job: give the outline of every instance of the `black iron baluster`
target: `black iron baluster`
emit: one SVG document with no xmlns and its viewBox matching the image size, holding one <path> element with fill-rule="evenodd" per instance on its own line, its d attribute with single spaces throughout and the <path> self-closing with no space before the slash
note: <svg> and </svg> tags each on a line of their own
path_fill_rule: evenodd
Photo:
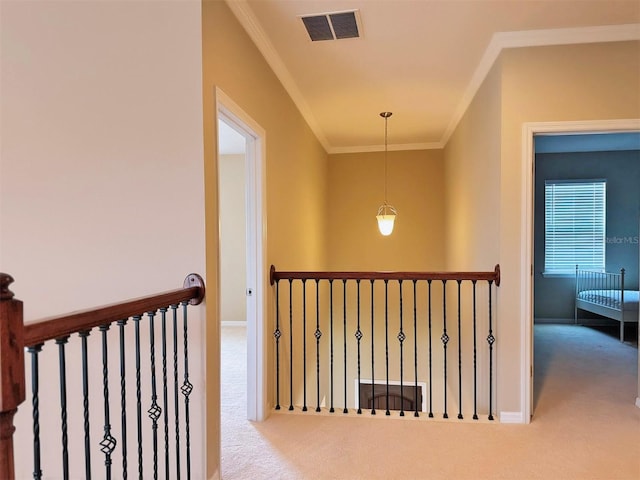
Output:
<svg viewBox="0 0 640 480">
<path fill-rule="evenodd" d="M 343 304 L 343 340 L 344 362 L 344 404 L 343 413 L 348 414 L 347 399 L 347 330 L 346 326 L 347 310 L 347 293 L 346 286 L 347 280 L 343 278 L 343 295 L 344 299 Z"/>
<path fill-rule="evenodd" d="M 84 443 L 85 465 L 85 476 L 87 479 L 91 478 L 90 440 L 89 404 L 88 379 L 87 337 L 90 334 L 90 330 L 79 332 L 81 340 L 82 377 L 83 393 L 83 413 Z"/>
<path fill-rule="evenodd" d="M 149 321 L 150 349 L 151 397 L 151 405 L 147 412 L 149 417 L 152 421 L 152 434 L 153 456 L 153 478 L 157 480 L 158 474 L 158 440 L 157 436 L 158 420 L 161 414 L 161 409 L 157 403 L 157 390 L 156 379 L 155 356 L 155 335 L 154 320 L 156 312 L 154 310 L 146 313 Z"/>
<path fill-rule="evenodd" d="M 38 354 L 41 352 L 43 344 L 41 343 L 27 348 L 31 356 L 31 369 L 32 391 L 32 407 L 33 429 L 33 445 L 34 467 L 33 476 L 34 480 L 39 480 L 42 478 L 41 459 L 40 437 L 39 408 L 39 371 Z"/>
<path fill-rule="evenodd" d="M 303 357 L 303 406 L 302 411 L 305 412 L 307 411 L 306 397 L 307 392 L 307 388 L 306 367 L 307 363 L 306 358 L 306 279 L 302 280 L 303 291 L 302 289 L 303 303 L 303 328 L 302 335 Z"/>
<path fill-rule="evenodd" d="M 173 346 L 173 380 L 175 421 L 176 463 L 176 479 L 179 480 L 181 475 L 180 446 L 180 431 L 179 412 L 178 361 L 178 326 L 177 311 L 178 305 L 176 304 L 171 305 L 172 312 Z"/>
<path fill-rule="evenodd" d="M 432 287 L 432 281 L 430 278 L 428 281 L 428 353 L 429 357 L 428 361 L 429 375 L 429 418 L 433 418 L 433 405 L 432 372 Z"/>
<path fill-rule="evenodd" d="M 443 387 L 444 395 L 444 411 L 443 418 L 448 418 L 447 407 L 447 346 L 449 339 L 447 332 L 446 315 L 446 280 L 442 280 L 443 286 L 443 333 L 441 337 L 441 340 L 443 344 L 444 368 L 444 389 Z"/>
<path fill-rule="evenodd" d="M 99 327 L 101 333 L 102 341 L 103 382 L 104 414 L 104 436 L 100 443 L 101 451 L 105 456 L 105 478 L 111 479 L 111 466 L 112 464 L 111 455 L 116 446 L 116 440 L 111 434 L 109 399 L 108 374 L 108 359 L 107 332 L 111 326 L 103 325 Z"/>
<path fill-rule="evenodd" d="M 414 330 L 414 396 L 415 406 L 414 417 L 419 417 L 418 393 L 419 389 L 418 384 L 418 358 L 417 335 L 417 297 L 416 286 L 417 280 L 413 278 L 413 308 Z"/>
<path fill-rule="evenodd" d="M 330 413 L 335 413 L 334 404 L 334 341 L 333 302 L 333 279 L 329 279 L 330 297 L 330 409 Z"/>
<path fill-rule="evenodd" d="M 126 359 L 125 352 L 126 348 L 125 343 L 125 327 L 127 323 L 126 319 L 117 321 L 119 329 L 119 342 L 120 364 L 120 381 L 121 411 L 121 441 L 122 463 L 122 472 L 123 480 L 128 479 L 127 450 L 127 423 L 126 412 L 127 408 L 126 403 Z"/>
<path fill-rule="evenodd" d="M 360 279 L 357 279 L 357 329 L 355 333 L 355 336 L 357 340 L 357 367 L 358 389 L 358 406 L 357 413 L 360 414 L 362 413 L 361 404 L 360 383 L 361 385 L 361 347 L 360 343 L 363 335 L 360 328 L 360 314 L 361 316 L 360 307 Z"/>
<path fill-rule="evenodd" d="M 62 448 L 62 460 L 63 478 L 68 480 L 69 476 L 68 453 L 67 402 L 66 401 L 66 369 L 65 346 L 68 340 L 69 336 L 59 338 L 55 340 L 59 348 L 59 360 L 60 382 L 60 394 L 61 416 Z"/>
<path fill-rule="evenodd" d="M 166 314 L 169 308 L 165 307 L 160 308 L 161 316 L 162 348 L 162 366 L 163 388 L 163 421 L 164 433 L 165 455 L 165 478 L 169 479 L 169 438 L 168 415 L 168 395 L 167 372 L 167 350 L 166 327 Z"/>
<path fill-rule="evenodd" d="M 473 366 L 474 372 L 473 376 L 474 394 L 474 410 L 473 419 L 476 420 L 478 419 L 477 410 L 477 337 L 477 326 L 476 303 L 476 287 L 477 281 L 472 279 L 473 291 Z"/>
<path fill-rule="evenodd" d="M 390 415 L 389 402 L 389 352 L 388 329 L 388 279 L 384 279 L 385 287 L 385 310 L 384 314 L 385 318 L 385 357 L 386 379 L 386 415 Z"/>
<path fill-rule="evenodd" d="M 139 314 L 133 317 L 134 324 L 135 342 L 136 377 L 136 407 L 137 429 L 137 448 L 138 470 L 138 474 L 139 478 L 143 478 L 143 457 L 142 434 L 142 414 L 141 391 L 141 366 L 140 343 L 140 329 L 139 329 L 141 317 Z"/>
<path fill-rule="evenodd" d="M 181 391 L 184 396 L 185 410 L 185 436 L 186 458 L 186 475 L 187 479 L 191 479 L 190 444 L 190 425 L 189 402 L 189 397 L 193 389 L 193 385 L 189 382 L 188 353 L 188 329 L 187 324 L 188 318 L 187 309 L 189 302 L 187 301 L 182 302 L 183 310 L 183 336 L 184 344 L 183 348 L 184 360 L 184 379 Z"/>
<path fill-rule="evenodd" d="M 400 395 L 401 399 L 400 416 L 404 416 L 404 395 L 403 372 L 403 343 L 406 338 L 406 336 L 403 331 L 403 295 L 402 286 L 403 282 L 401 278 L 399 281 L 399 307 L 400 317 L 399 322 L 400 330 L 397 337 L 399 341 L 400 345 Z"/>
<path fill-rule="evenodd" d="M 317 403 L 316 412 L 321 412 L 320 405 L 320 356 L 319 349 L 320 339 L 322 334 L 319 328 L 319 279 L 316 279 L 316 328 L 315 332 L 316 344 L 316 362 L 317 384 Z"/>
<path fill-rule="evenodd" d="M 458 316 L 458 376 L 459 402 L 459 408 L 458 419 L 463 419 L 462 408 L 462 354 L 461 345 L 462 341 L 461 332 L 461 280 L 457 280 L 457 292 L 458 296 L 457 300 Z"/>
<path fill-rule="evenodd" d="M 293 328 L 292 293 L 292 285 L 293 279 L 289 278 L 289 313 L 290 353 L 290 360 L 289 364 L 290 374 L 290 383 L 289 387 L 290 395 L 290 400 L 289 411 L 294 410 L 293 403 Z"/>
<path fill-rule="evenodd" d="M 374 398 L 375 400 L 375 376 L 374 359 L 375 355 L 374 340 L 374 284 L 375 280 L 370 278 L 371 288 L 371 391 L 372 405 L 371 414 L 374 415 L 376 414 L 375 405 Z"/>
<path fill-rule="evenodd" d="M 492 407 L 493 369 L 493 345 L 496 339 L 493 335 L 492 328 L 492 287 L 493 281 L 489 279 L 489 289 L 489 333 L 487 339 L 489 346 L 489 414 L 488 419 L 493 420 L 494 418 L 492 412 Z"/>
<path fill-rule="evenodd" d="M 274 336 L 276 340 L 276 403 L 275 410 L 281 410 L 280 401 L 280 368 L 279 357 L 280 349 L 279 344 L 281 333 L 279 326 L 280 315 L 279 308 L 279 280 L 276 280 L 276 328 L 274 332 Z"/>
</svg>

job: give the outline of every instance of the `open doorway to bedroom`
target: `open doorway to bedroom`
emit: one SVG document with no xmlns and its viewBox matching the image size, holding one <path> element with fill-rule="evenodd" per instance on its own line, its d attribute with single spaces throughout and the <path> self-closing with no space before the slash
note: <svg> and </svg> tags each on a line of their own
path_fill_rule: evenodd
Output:
<svg viewBox="0 0 640 480">
<path fill-rule="evenodd" d="M 247 411 L 247 351 L 246 344 L 247 320 L 247 246 L 246 143 L 245 137 L 222 118 L 218 118 L 218 164 L 220 272 L 220 294 L 221 390 L 220 406 L 222 418 L 235 417 L 244 420 L 240 412 Z M 222 438 L 229 438 L 229 432 L 223 431 L 230 426 L 222 421 Z"/>
<path fill-rule="evenodd" d="M 634 373 L 638 360 L 638 293 L 640 192 L 637 187 L 640 182 L 640 133 L 632 131 L 571 131 L 570 125 L 567 131 L 543 132 L 533 135 L 532 213 L 532 319 L 531 332 L 532 376 L 529 414 L 542 415 L 550 405 L 561 406 L 572 402 L 578 392 L 592 403 L 601 398 L 612 399 L 611 382 L 620 381 L 620 388 L 612 388 L 621 394 L 625 386 L 630 390 L 627 396 L 635 395 L 637 378 Z M 621 323 L 614 312 L 584 309 L 576 309 L 576 265 L 583 265 L 590 278 L 603 278 L 602 283 L 617 300 L 607 301 L 609 306 L 619 301 L 624 325 L 624 341 L 620 342 Z M 623 267 L 625 271 L 624 291 L 630 291 L 624 303 L 613 282 Z"/>
<path fill-rule="evenodd" d="M 266 418 L 266 405 L 264 327 L 266 315 L 265 298 L 266 283 L 264 223 L 264 131 L 232 100 L 217 88 L 216 93 L 216 121 L 218 125 L 218 152 L 219 234 L 220 295 L 221 331 L 236 328 L 233 338 L 242 337 L 241 345 L 222 361 L 221 390 L 222 396 L 236 388 L 224 383 L 225 378 L 247 393 L 230 401 L 235 416 L 246 420 L 260 421 Z M 230 362 L 236 373 L 229 376 L 230 369 L 225 367 L 224 362 Z M 231 343 L 221 338 L 222 348 Z"/>
</svg>

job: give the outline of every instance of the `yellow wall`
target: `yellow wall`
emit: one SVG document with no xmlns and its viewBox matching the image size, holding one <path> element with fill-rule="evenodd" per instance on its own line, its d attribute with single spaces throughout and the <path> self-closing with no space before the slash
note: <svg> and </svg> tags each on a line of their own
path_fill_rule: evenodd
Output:
<svg viewBox="0 0 640 480">
<path fill-rule="evenodd" d="M 500 220 L 500 261 L 504 282 L 500 289 L 499 316 L 502 348 L 500 362 L 502 367 L 500 397 L 503 411 L 519 411 L 520 395 L 515 388 L 507 387 L 528 380 L 520 378 L 520 362 L 516 361 L 516 346 L 521 333 L 521 280 L 527 272 L 523 272 L 520 264 L 521 254 L 522 200 L 522 124 L 527 122 L 640 118 L 640 41 L 601 44 L 576 45 L 508 50 L 502 54 L 502 116 Z"/>
<path fill-rule="evenodd" d="M 330 155 L 329 168 L 330 195 L 328 201 L 329 214 L 327 247 L 329 267 L 333 270 L 436 270 L 444 268 L 444 170 L 442 150 L 425 150 L 421 151 L 388 151 L 388 202 L 399 210 L 392 236 L 384 237 L 378 231 L 375 216 L 378 208 L 384 199 L 384 152 Z"/>
<path fill-rule="evenodd" d="M 266 131 L 267 159 L 268 252 L 269 260 L 281 264 L 286 260 L 303 268 L 320 266 L 325 260 L 325 249 L 322 239 L 324 228 L 324 197 L 326 193 L 326 153 L 269 66 L 223 1 L 213 0 L 203 2 L 203 50 L 205 153 L 207 167 L 213 166 L 215 161 L 214 141 L 215 137 L 215 87 L 221 89 Z M 208 180 L 215 176 L 208 174 Z"/>
<path fill-rule="evenodd" d="M 219 289 L 213 280 L 218 278 L 217 170 L 215 145 L 216 131 L 216 112 L 215 88 L 219 88 L 246 112 L 266 133 L 267 263 L 276 265 L 280 269 L 320 269 L 325 267 L 326 257 L 325 232 L 325 200 L 327 193 L 327 155 L 271 69 L 224 2 L 219 0 L 202 3 L 203 61 L 203 97 L 207 232 L 207 271 L 209 275 L 209 328 L 207 332 L 207 364 L 209 368 L 207 399 L 208 478 L 219 473 L 219 340 L 217 298 L 210 297 Z M 271 287 L 263 284 L 271 311 Z M 271 355 L 272 341 L 267 341 L 269 358 L 268 365 L 272 365 Z M 272 398 L 273 382 L 269 382 L 269 399 Z M 273 332 L 273 326 L 269 323 L 264 331 Z"/>
<path fill-rule="evenodd" d="M 448 270 L 481 271 L 491 271 L 498 262 L 500 242 L 499 234 L 500 170 L 501 98 L 501 68 L 498 60 L 488 75 L 446 146 L 444 155 L 446 191 L 443 207 L 446 212 L 446 249 Z"/>
<path fill-rule="evenodd" d="M 452 271 L 492 271 L 500 258 L 499 214 L 500 204 L 500 174 L 501 98 L 501 69 L 499 59 L 491 69 L 446 146 L 444 153 L 445 175 L 445 199 L 442 207 L 446 213 L 446 269 Z M 478 344 L 478 365 L 488 364 L 488 351 L 485 339 L 488 334 L 488 322 L 485 314 L 482 321 L 478 321 L 478 336 L 482 339 Z M 482 402 L 486 401 L 488 393 L 489 372 L 488 368 L 480 373 L 478 385 L 485 390 L 477 398 Z M 467 318 L 462 323 L 462 341 L 468 345 L 472 341 L 471 320 Z M 465 294 L 462 298 L 462 311 L 467 315 L 472 308 L 471 297 Z M 478 294 L 480 312 L 487 307 L 485 294 Z M 494 403 L 491 414 L 495 414 L 498 410 Z M 464 352 L 469 352 L 472 348 L 466 348 Z M 471 389 L 465 384 L 467 392 Z"/>
<path fill-rule="evenodd" d="M 521 281 L 528 272 L 522 270 L 521 257 L 525 240 L 522 235 L 522 206 L 523 172 L 522 129 L 525 122 L 569 121 L 640 118 L 640 42 L 615 43 L 514 49 L 504 51 L 457 128 L 446 150 L 448 215 L 449 267 L 467 261 L 475 267 L 494 262 L 494 258 L 485 258 L 487 251 L 494 257 L 498 253 L 502 276 L 502 283 L 499 290 L 497 342 L 498 354 L 498 388 L 499 410 L 505 412 L 521 412 L 522 402 L 520 386 L 529 379 L 521 377 L 521 338 L 526 319 L 522 317 L 523 296 Z M 477 244 L 466 244 L 456 238 L 468 228 L 480 239 Z M 471 185 L 474 193 L 458 198 L 465 185 Z"/>
<path fill-rule="evenodd" d="M 384 199 L 384 152 L 329 155 L 328 179 L 329 191 L 326 205 L 328 212 L 326 239 L 328 260 L 327 269 L 334 271 L 382 271 L 386 270 L 409 271 L 438 270 L 444 268 L 444 175 L 443 154 L 441 150 L 395 151 L 388 153 L 388 201 L 399 210 L 395 228 L 392 236 L 384 237 L 378 231 L 375 216 L 378 208 Z M 351 281 L 348 287 L 350 299 L 347 303 L 348 327 L 348 407 L 354 407 L 353 381 L 356 377 L 356 355 L 351 332 L 357 328 L 354 323 L 356 316 L 355 285 Z M 315 378 L 316 372 L 314 340 L 311 336 L 315 327 L 315 316 L 307 317 L 307 357 L 306 372 L 308 381 L 307 404 L 315 405 L 316 397 Z M 320 299 L 320 328 L 323 333 L 321 349 L 324 360 L 329 358 L 329 285 L 322 281 Z M 342 343 L 343 327 L 340 320 L 343 310 L 342 283 L 334 283 L 334 304 L 335 324 L 334 345 L 337 350 Z M 301 405 L 303 400 L 302 383 L 303 376 L 302 359 L 294 362 L 294 404 Z M 281 404 L 287 405 L 289 401 L 288 379 L 290 372 L 287 365 L 281 365 Z M 301 314 L 302 285 L 295 281 L 293 289 L 293 310 L 296 320 Z M 321 368 L 322 401 L 328 406 L 329 379 L 325 360 Z M 396 329 L 398 306 L 397 283 L 393 282 L 390 299 L 390 310 Z M 344 385 L 342 380 L 335 380 L 335 407 L 344 408 Z M 380 342 L 384 337 L 384 319 L 380 317 L 383 309 L 378 304 L 375 338 Z M 370 313 L 367 318 L 363 308 L 362 329 L 366 342 L 370 342 Z M 316 287 L 314 282 L 307 282 L 308 305 L 314 305 Z M 287 311 L 281 314 L 281 327 L 285 341 L 289 334 Z M 369 306 L 370 286 L 368 282 L 362 288 L 363 307 Z M 288 286 L 285 281 L 281 297 L 281 308 L 288 309 Z M 336 372 L 342 375 L 342 354 L 335 350 Z M 289 352 L 288 340 L 280 345 L 282 358 L 288 358 Z M 384 363 L 378 359 L 376 377 L 381 378 Z M 368 362 L 362 369 L 364 376 L 371 376 Z M 297 321 L 294 326 L 295 338 L 302 333 Z M 296 342 L 293 350 L 300 357 L 301 346 Z M 411 285 L 405 284 L 405 295 L 410 296 Z M 384 347 L 378 344 L 378 352 L 384 352 Z M 378 287 L 376 295 L 381 298 L 382 293 Z M 393 371 L 392 378 L 398 377 L 398 372 Z M 410 375 L 408 366 L 405 379 Z M 409 307 L 403 316 L 408 317 Z M 392 354 L 397 352 L 392 346 Z"/>
</svg>

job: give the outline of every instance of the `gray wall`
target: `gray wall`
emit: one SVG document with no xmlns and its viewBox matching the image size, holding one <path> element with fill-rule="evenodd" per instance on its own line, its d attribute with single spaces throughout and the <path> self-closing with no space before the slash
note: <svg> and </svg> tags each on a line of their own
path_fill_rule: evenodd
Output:
<svg viewBox="0 0 640 480">
<path fill-rule="evenodd" d="M 545 319 L 572 319 L 574 315 L 575 278 L 545 278 L 541 275 L 544 267 L 544 180 L 605 178 L 607 182 L 606 269 L 610 272 L 617 272 L 622 268 L 626 268 L 625 289 L 638 289 L 638 259 L 639 247 L 638 243 L 640 210 L 640 150 L 631 151 L 537 154 L 535 164 L 534 272 L 534 317 Z"/>
</svg>

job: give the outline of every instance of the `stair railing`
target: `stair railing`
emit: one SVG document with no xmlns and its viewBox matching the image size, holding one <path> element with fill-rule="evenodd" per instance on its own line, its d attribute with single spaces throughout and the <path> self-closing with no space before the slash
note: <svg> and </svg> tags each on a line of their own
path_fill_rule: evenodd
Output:
<svg viewBox="0 0 640 480">
<path fill-rule="evenodd" d="M 288 410 L 310 411 L 310 403 L 315 403 L 315 412 L 335 413 L 340 406 L 343 413 L 370 411 L 373 416 L 378 408 L 388 414 L 397 409 L 401 417 L 407 411 L 418 417 L 422 411 L 432 418 L 437 411 L 448 419 L 450 406 L 457 406 L 457 418 L 463 420 L 463 410 L 469 412 L 474 420 L 479 419 L 480 409 L 492 420 L 495 403 L 495 351 L 496 345 L 495 298 L 500 281 L 500 270 L 498 264 L 492 272 L 325 272 L 277 271 L 272 265 L 270 281 L 275 288 L 274 352 L 275 356 L 275 409 L 280 410 L 283 403 L 288 403 Z"/>
<path fill-rule="evenodd" d="M 118 445 L 120 464 L 114 476 L 127 479 L 128 469 L 126 386 L 129 382 L 126 376 L 125 360 L 128 352 L 125 346 L 125 327 L 129 319 L 133 320 L 135 332 L 136 393 L 137 407 L 135 415 L 137 439 L 137 475 L 143 478 L 143 421 L 141 391 L 141 366 L 140 323 L 146 317 L 148 321 L 151 376 L 151 403 L 147 413 L 152 422 L 153 458 L 153 477 L 157 479 L 159 466 L 168 477 L 179 478 L 185 466 L 181 464 L 181 452 L 185 452 L 186 475 L 190 479 L 189 395 L 194 387 L 189 380 L 187 306 L 201 304 L 205 294 L 204 280 L 197 274 L 191 274 L 186 277 L 182 288 L 96 308 L 54 317 L 27 324 L 23 323 L 23 305 L 8 288 L 14 280 L 9 274 L 0 273 L 0 479 L 15 479 L 14 434 L 14 417 L 26 394 L 25 361 L 25 348 L 31 358 L 31 383 L 33 430 L 33 478 L 39 479 L 43 477 L 40 425 L 40 399 L 60 397 L 61 451 L 61 472 L 46 475 L 66 478 L 70 476 L 69 462 L 71 456 L 76 464 L 82 460 L 86 479 L 92 476 L 91 452 L 97 447 L 104 456 L 104 478 L 111 478 L 115 451 Z M 69 412 L 67 405 L 67 378 L 66 349 L 70 336 L 77 334 L 81 340 L 82 405 L 84 454 L 69 451 L 69 416 L 79 412 Z M 108 364 L 108 330 L 113 324 L 117 325 L 119 334 L 120 398 L 120 423 L 117 438 L 112 433 Z M 59 392 L 40 392 L 39 355 L 44 345 L 54 340 L 58 351 L 60 377 Z M 89 395 L 89 381 L 99 378 L 102 384 L 103 435 L 99 442 L 90 434 Z M 89 374 L 87 338 L 96 326 L 100 332 L 102 364 L 100 374 Z M 167 325 L 173 317 L 173 383 L 167 377 Z M 164 429 L 164 463 L 159 465 L 158 427 Z M 161 345 L 156 348 L 154 319 L 159 311 L 161 318 Z M 156 378 L 156 349 L 162 351 L 162 381 Z M 174 410 L 175 424 L 170 426 L 167 414 L 170 406 Z M 178 366 L 179 343 L 183 343 L 182 364 Z M 175 427 L 175 437 L 169 443 L 169 429 Z M 184 404 L 179 406 L 178 392 L 182 393 Z M 184 425 L 179 424 L 180 406 L 182 410 Z M 182 384 L 178 380 L 179 368 L 183 373 Z M 19 455 L 22 462 L 27 455 L 22 450 Z M 181 433 L 184 437 L 184 447 L 180 447 Z M 183 322 L 181 329 L 178 322 L 181 315 Z"/>
</svg>

